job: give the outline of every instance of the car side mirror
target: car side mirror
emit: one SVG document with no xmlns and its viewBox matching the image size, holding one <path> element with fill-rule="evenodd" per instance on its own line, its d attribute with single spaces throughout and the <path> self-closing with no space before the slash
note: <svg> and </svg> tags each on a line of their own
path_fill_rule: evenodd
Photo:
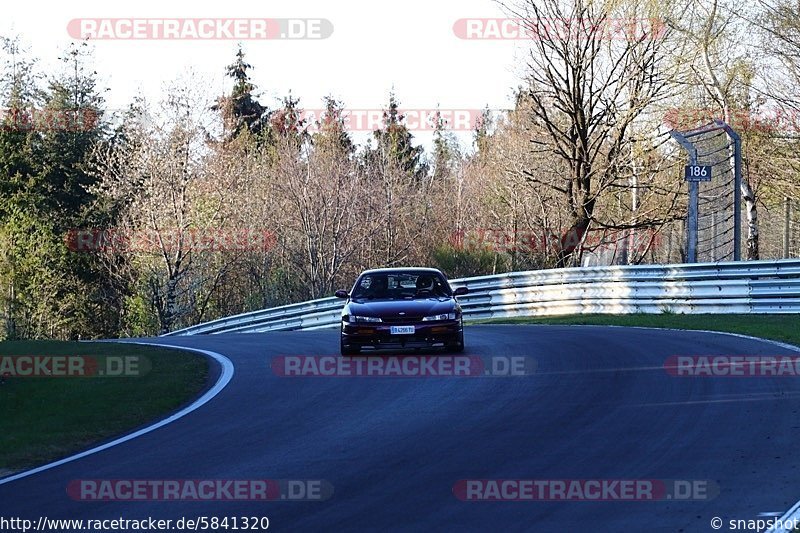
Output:
<svg viewBox="0 0 800 533">
<path fill-rule="evenodd" d="M 344 290 L 337 290 L 335 293 L 335 297 L 344 299 L 349 298 L 349 294 Z"/>
<path fill-rule="evenodd" d="M 461 296 L 466 295 L 469 293 L 469 289 L 466 287 L 457 287 L 454 292 L 454 296 Z"/>
</svg>

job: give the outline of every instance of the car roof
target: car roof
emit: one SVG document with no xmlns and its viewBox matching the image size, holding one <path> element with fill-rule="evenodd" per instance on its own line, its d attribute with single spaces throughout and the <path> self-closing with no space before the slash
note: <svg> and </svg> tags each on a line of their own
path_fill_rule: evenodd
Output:
<svg viewBox="0 0 800 533">
<path fill-rule="evenodd" d="M 426 267 L 397 267 L 395 268 L 386 268 L 372 269 L 364 271 L 361 275 L 370 274 L 377 274 L 397 272 L 403 273 L 404 272 L 426 272 L 444 275 L 440 270 L 434 268 Z"/>
</svg>

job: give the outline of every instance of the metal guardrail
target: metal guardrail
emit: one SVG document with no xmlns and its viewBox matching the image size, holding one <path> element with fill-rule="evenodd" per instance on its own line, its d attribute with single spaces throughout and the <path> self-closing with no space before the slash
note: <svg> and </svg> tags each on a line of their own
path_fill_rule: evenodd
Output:
<svg viewBox="0 0 800 533">
<path fill-rule="evenodd" d="M 646 313 L 800 313 L 800 259 L 774 261 L 725 262 L 669 265 L 620 266 L 542 270 L 450 280 L 452 287 L 467 286 L 471 292 L 459 298 L 466 320 L 513 317 L 595 313 L 600 314 Z M 182 335 L 324 329 L 339 326 L 343 300 L 331 297 L 228 317 L 173 332 L 166 335 Z"/>
</svg>

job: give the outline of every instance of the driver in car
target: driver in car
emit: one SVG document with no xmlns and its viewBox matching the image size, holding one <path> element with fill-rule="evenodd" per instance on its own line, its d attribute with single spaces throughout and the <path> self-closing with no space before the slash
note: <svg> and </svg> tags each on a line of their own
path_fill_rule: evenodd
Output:
<svg viewBox="0 0 800 533">
<path fill-rule="evenodd" d="M 428 296 L 433 294 L 434 280 L 432 276 L 418 276 L 416 282 L 417 296 Z"/>
<path fill-rule="evenodd" d="M 387 297 L 387 280 L 385 276 L 375 276 L 365 288 L 364 297 L 371 299 L 381 299 Z"/>
</svg>

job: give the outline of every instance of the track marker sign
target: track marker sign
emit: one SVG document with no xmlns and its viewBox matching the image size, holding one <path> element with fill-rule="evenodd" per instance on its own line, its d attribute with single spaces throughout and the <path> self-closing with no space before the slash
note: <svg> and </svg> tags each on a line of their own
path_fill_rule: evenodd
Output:
<svg viewBox="0 0 800 533">
<path fill-rule="evenodd" d="M 712 171 L 712 166 L 692 165 L 687 165 L 685 168 L 685 180 L 689 182 L 694 182 L 711 181 Z"/>
</svg>

